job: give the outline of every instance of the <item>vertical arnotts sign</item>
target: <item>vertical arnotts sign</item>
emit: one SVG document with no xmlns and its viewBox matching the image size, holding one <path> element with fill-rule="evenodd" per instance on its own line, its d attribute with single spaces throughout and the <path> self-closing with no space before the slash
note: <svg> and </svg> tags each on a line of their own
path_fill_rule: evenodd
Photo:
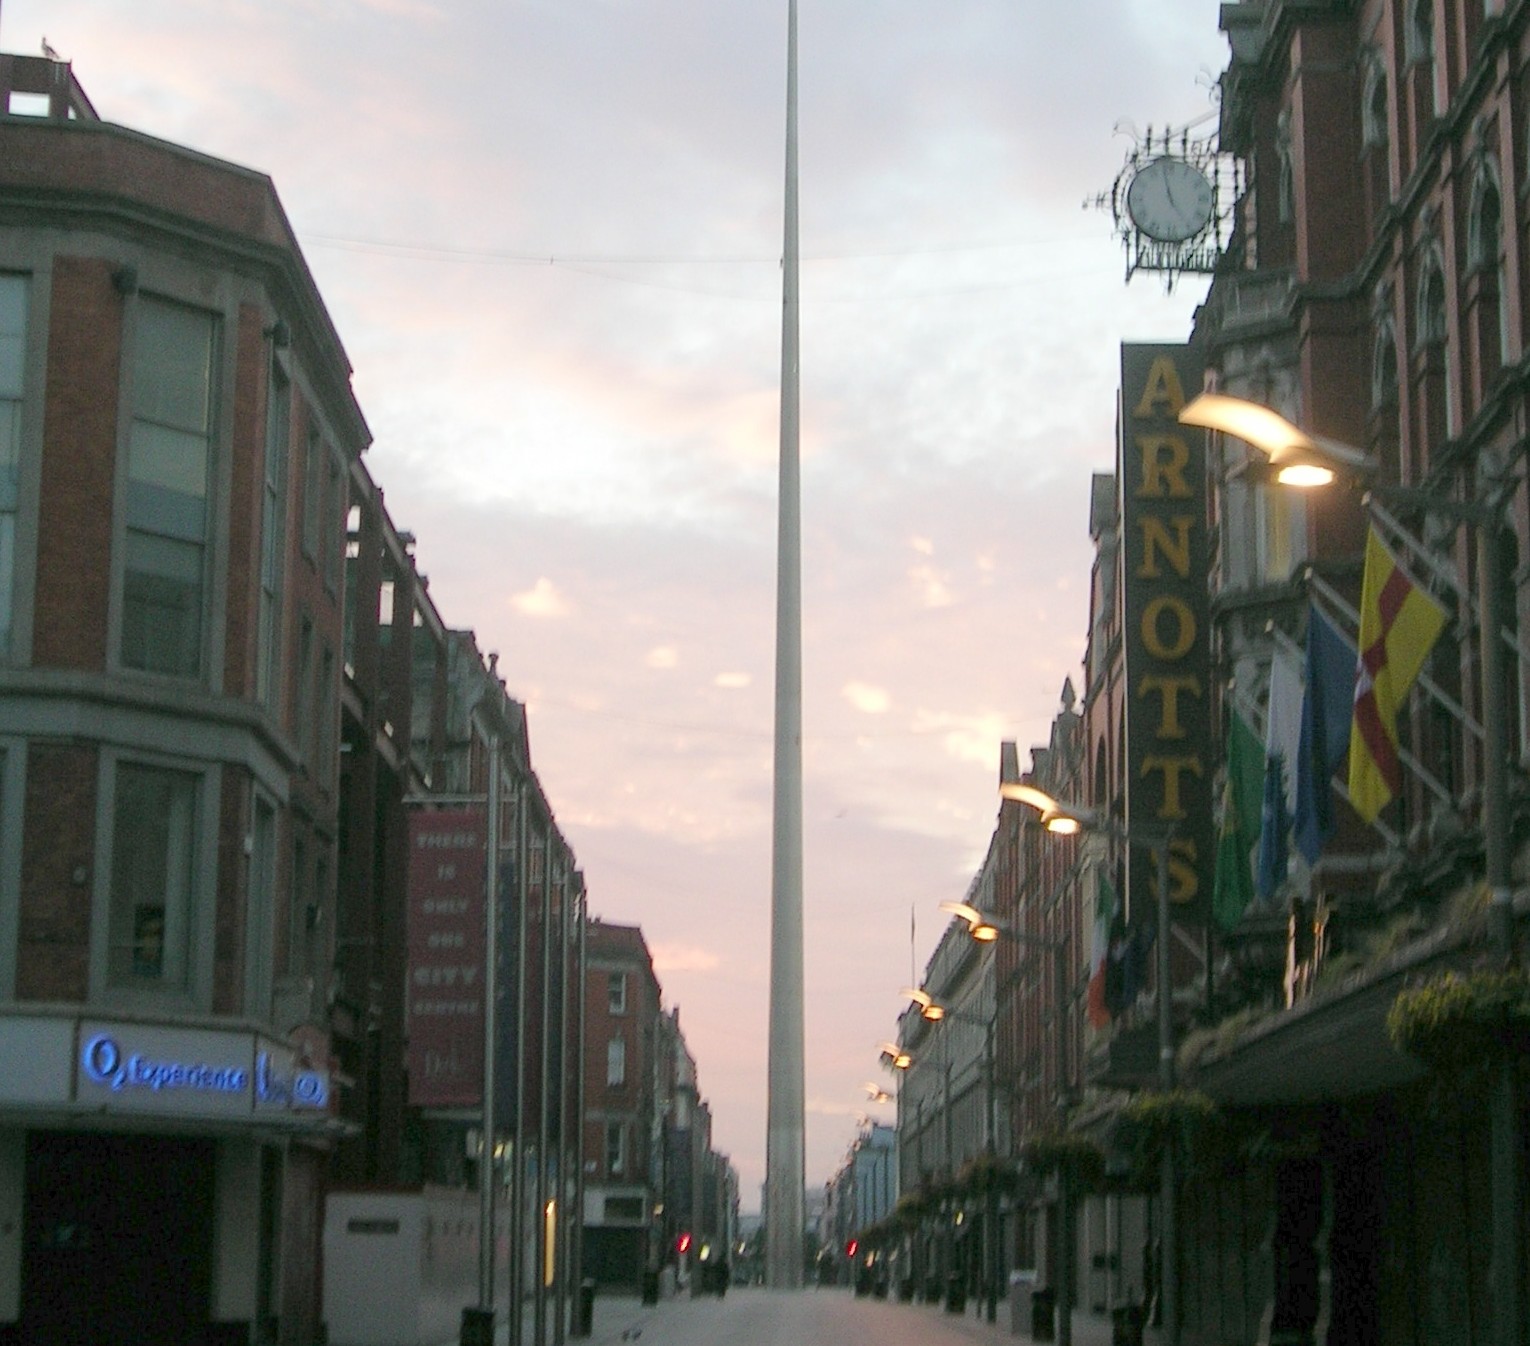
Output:
<svg viewBox="0 0 1530 1346">
<path fill-rule="evenodd" d="M 1201 919 L 1210 889 L 1210 865 L 1214 854 L 1210 802 L 1215 766 L 1211 742 L 1207 516 L 1204 432 L 1178 424 L 1178 412 L 1201 385 L 1202 363 L 1191 347 L 1123 344 L 1120 471 L 1126 685 L 1126 814 L 1128 831 L 1147 839 L 1172 826 L 1170 896 L 1176 918 Z M 1133 846 L 1129 889 L 1132 906 L 1155 900 L 1156 860 L 1145 846 Z"/>
<path fill-rule="evenodd" d="M 418 810 L 410 814 L 409 847 L 407 1031 L 410 1104 L 428 1107 L 478 1107 L 481 1102 L 483 1075 L 486 834 L 483 810 Z"/>
</svg>

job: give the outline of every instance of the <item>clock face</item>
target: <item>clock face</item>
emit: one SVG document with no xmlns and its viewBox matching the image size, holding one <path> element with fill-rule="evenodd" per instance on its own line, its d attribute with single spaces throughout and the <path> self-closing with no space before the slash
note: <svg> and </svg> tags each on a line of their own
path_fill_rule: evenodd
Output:
<svg viewBox="0 0 1530 1346">
<path fill-rule="evenodd" d="M 1168 156 L 1162 156 L 1151 161 L 1135 174 L 1127 190 L 1126 205 L 1133 222 L 1140 231 L 1156 241 L 1172 243 L 1183 242 L 1200 234 L 1211 220 L 1214 205 L 1212 184 L 1201 171 L 1184 160 Z"/>
</svg>

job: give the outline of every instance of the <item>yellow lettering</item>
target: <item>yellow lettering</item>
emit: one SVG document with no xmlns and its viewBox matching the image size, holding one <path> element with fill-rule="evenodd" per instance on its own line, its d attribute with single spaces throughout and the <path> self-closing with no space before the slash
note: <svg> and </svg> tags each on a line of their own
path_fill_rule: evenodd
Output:
<svg viewBox="0 0 1530 1346">
<path fill-rule="evenodd" d="M 1179 577 L 1188 579 L 1190 575 L 1190 531 L 1193 521 L 1191 516 L 1177 515 L 1167 520 L 1153 515 L 1143 515 L 1140 520 L 1142 540 L 1142 559 L 1136 574 L 1139 578 L 1154 579 L 1163 577 L 1157 561 L 1160 553 Z M 1171 537 L 1169 529 L 1172 525 L 1176 536 Z"/>
<path fill-rule="evenodd" d="M 1143 779 L 1155 772 L 1162 773 L 1163 789 L 1162 797 L 1163 803 L 1157 814 L 1160 819 L 1177 821 L 1185 818 L 1187 814 L 1182 801 L 1180 785 L 1181 777 L 1187 773 L 1201 778 L 1204 774 L 1202 763 L 1198 758 L 1189 755 L 1171 756 L 1150 755 L 1143 758 L 1141 773 Z"/>
<path fill-rule="evenodd" d="M 1184 657 L 1194 646 L 1197 636 L 1197 626 L 1194 612 L 1184 600 L 1172 595 L 1159 595 L 1150 601 L 1144 610 L 1140 625 L 1140 634 L 1144 647 L 1153 658 L 1165 661 L 1174 661 Z M 1172 618 L 1176 628 L 1171 640 L 1160 639 L 1160 619 L 1166 614 Z"/>
<path fill-rule="evenodd" d="M 1140 419 L 1150 418 L 1156 414 L 1171 419 L 1176 418 L 1185 404 L 1186 400 L 1174 361 L 1166 355 L 1154 359 L 1145 384 L 1142 396 L 1134 412 L 1134 417 Z"/>
<path fill-rule="evenodd" d="M 1198 699 L 1203 695 L 1200 683 L 1194 676 L 1176 675 L 1171 676 L 1149 675 L 1141 679 L 1138 695 L 1144 698 L 1156 692 L 1160 697 L 1160 715 L 1155 737 L 1161 739 L 1177 739 L 1185 737 L 1187 732 L 1179 718 L 1179 696 L 1187 693 Z"/>
<path fill-rule="evenodd" d="M 1193 839 L 1176 837 L 1171 844 L 1169 865 L 1170 875 L 1170 899 L 1177 904 L 1187 904 L 1195 899 L 1199 891 L 1199 877 L 1197 865 L 1197 846 Z"/>
<path fill-rule="evenodd" d="M 1134 442 L 1141 456 L 1141 485 L 1136 492 L 1137 498 L 1154 499 L 1193 499 L 1195 494 L 1184 476 L 1190 460 L 1190 447 L 1178 434 L 1137 435 Z"/>
</svg>

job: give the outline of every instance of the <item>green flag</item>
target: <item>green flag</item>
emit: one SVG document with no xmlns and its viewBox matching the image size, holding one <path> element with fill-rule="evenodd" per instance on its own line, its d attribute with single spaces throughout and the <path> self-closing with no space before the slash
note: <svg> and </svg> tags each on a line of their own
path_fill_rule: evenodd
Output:
<svg viewBox="0 0 1530 1346">
<path fill-rule="evenodd" d="M 1223 930 L 1235 927 L 1255 895 L 1249 852 L 1260 833 L 1260 814 L 1265 754 L 1257 734 L 1236 709 L 1230 715 L 1226 779 L 1213 890 L 1213 915 Z"/>
</svg>

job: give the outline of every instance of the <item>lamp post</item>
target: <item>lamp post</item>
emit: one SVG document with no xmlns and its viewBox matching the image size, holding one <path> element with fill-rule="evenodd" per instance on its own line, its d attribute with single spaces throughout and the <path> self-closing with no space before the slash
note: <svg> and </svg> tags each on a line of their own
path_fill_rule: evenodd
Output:
<svg viewBox="0 0 1530 1346">
<path fill-rule="evenodd" d="M 1512 488 L 1503 481 L 1494 481 L 1484 501 L 1449 501 L 1411 489 L 1389 488 L 1386 492 L 1476 529 L 1478 557 L 1477 613 L 1484 749 L 1482 772 L 1482 821 L 1485 880 L 1491 897 L 1490 920 L 1495 950 L 1507 965 L 1516 959 L 1512 885 L 1512 846 L 1508 799 L 1506 690 L 1501 643 L 1505 617 L 1501 596 L 1506 560 L 1500 537 Z M 1361 450 L 1334 440 L 1308 434 L 1268 408 L 1230 396 L 1203 393 L 1186 404 L 1179 416 L 1181 422 L 1233 434 L 1267 455 L 1282 485 L 1325 486 L 1340 476 L 1367 473 L 1374 466 Z M 1490 1095 L 1491 1127 L 1493 1326 L 1495 1346 L 1519 1346 L 1524 1338 L 1519 1292 L 1520 1256 L 1518 1197 L 1520 1188 L 1519 1133 L 1514 1063 L 1502 1060 L 1495 1068 Z M 1315 470 L 1308 476 L 1288 473 L 1282 465 L 1300 456 L 1310 459 Z"/>
<path fill-rule="evenodd" d="M 984 1150 L 991 1158 L 997 1153 L 996 1085 L 994 1063 L 994 1037 L 998 1006 L 989 1017 L 970 1014 L 942 1004 L 922 988 L 909 988 L 902 993 L 920 1010 L 921 1017 L 930 1022 L 961 1022 L 984 1028 L 984 1081 L 985 1085 Z M 987 1239 L 988 1291 L 985 1302 L 987 1320 L 992 1324 L 997 1318 L 997 1289 L 1000 1259 L 998 1254 L 996 1192 L 991 1181 L 985 1196 L 985 1222 Z"/>
<path fill-rule="evenodd" d="M 1068 1054 L 1068 945 L 1066 940 L 1051 940 L 1017 930 L 990 914 L 963 902 L 941 902 L 940 908 L 968 922 L 970 937 L 982 943 L 990 943 L 1002 938 L 1053 954 L 1055 991 L 1054 1036 L 1058 1083 L 1056 1102 L 1060 1125 L 1066 1110 L 1066 1090 L 1064 1084 Z M 1071 1232 L 1071 1194 L 1068 1189 L 1066 1172 L 1059 1173 L 1059 1250 L 1054 1288 L 1057 1294 L 1057 1346 L 1071 1346 L 1071 1306 L 1073 1275 L 1073 1254 Z"/>
<path fill-rule="evenodd" d="M 1150 835 L 1124 829 L 1096 810 L 1060 800 L 1037 788 L 1014 780 L 1002 780 L 1000 795 L 1035 808 L 1048 831 L 1067 836 L 1086 830 L 1105 833 L 1126 844 L 1152 847 L 1157 850 L 1157 995 L 1158 1069 L 1160 1088 L 1166 1093 L 1175 1087 L 1175 1049 L 1172 1007 L 1170 940 L 1171 896 L 1169 857 L 1173 836 L 1172 824 Z M 1178 1291 L 1176 1179 L 1172 1145 L 1165 1146 L 1161 1172 L 1160 1216 L 1161 1240 L 1159 1271 L 1165 1346 L 1178 1346 L 1180 1335 Z"/>
</svg>

